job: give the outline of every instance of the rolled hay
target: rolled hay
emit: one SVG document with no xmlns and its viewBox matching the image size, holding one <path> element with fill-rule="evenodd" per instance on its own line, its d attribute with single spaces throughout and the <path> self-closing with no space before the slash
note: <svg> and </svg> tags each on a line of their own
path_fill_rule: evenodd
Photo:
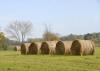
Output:
<svg viewBox="0 0 100 71">
<path fill-rule="evenodd" d="M 72 43 L 72 41 L 63 41 L 63 42 L 65 46 L 65 55 L 70 55 L 71 54 L 71 50 L 70 50 Z"/>
<path fill-rule="evenodd" d="M 72 43 L 71 50 L 71 54 L 74 55 L 93 55 L 94 53 L 94 49 L 95 47 L 93 42 L 89 40 L 74 40 Z"/>
<path fill-rule="evenodd" d="M 49 44 L 46 42 L 42 42 L 41 44 L 40 51 L 41 49 L 41 54 L 49 54 L 50 50 L 49 48 Z"/>
<path fill-rule="evenodd" d="M 29 51 L 28 50 L 29 45 L 30 47 L 30 43 L 25 43 L 21 44 L 21 54 L 23 55 L 28 54 Z"/>
<path fill-rule="evenodd" d="M 62 41 L 58 41 L 56 44 L 56 46 L 55 50 L 57 55 L 61 55 L 65 54 L 65 46 L 63 42 Z"/>
<path fill-rule="evenodd" d="M 28 54 L 37 54 L 38 52 L 38 48 L 37 44 L 33 42 L 33 44 L 32 42 L 28 48 Z"/>
<path fill-rule="evenodd" d="M 91 53 L 92 56 L 95 52 L 95 44 L 92 40 L 91 42 L 92 46 L 93 47 Z"/>
<path fill-rule="evenodd" d="M 55 47 L 56 47 L 56 43 L 57 43 L 57 41 L 46 41 L 41 43 L 41 47 L 39 46 L 40 48 L 39 48 L 40 49 L 40 52 L 41 54 L 46 54 L 47 53 L 47 54 L 50 54 L 52 55 L 55 54 Z M 47 50 L 44 49 L 47 48 Z M 47 51 L 46 53 L 45 51 Z M 40 45 L 40 44 L 39 45 Z M 41 50 L 42 49 L 42 50 Z"/>
<path fill-rule="evenodd" d="M 38 54 L 41 54 L 41 49 L 40 51 L 41 46 L 41 42 L 34 42 L 37 44 L 38 50 Z"/>
<path fill-rule="evenodd" d="M 26 48 L 25 44 L 21 44 L 21 54 L 24 55 L 26 54 Z"/>
<path fill-rule="evenodd" d="M 56 53 L 55 49 L 57 41 L 50 41 L 46 42 L 48 43 L 50 51 L 49 54 L 54 55 Z"/>
<path fill-rule="evenodd" d="M 15 46 L 14 49 L 16 51 L 21 51 L 21 47 L 19 46 Z"/>
</svg>

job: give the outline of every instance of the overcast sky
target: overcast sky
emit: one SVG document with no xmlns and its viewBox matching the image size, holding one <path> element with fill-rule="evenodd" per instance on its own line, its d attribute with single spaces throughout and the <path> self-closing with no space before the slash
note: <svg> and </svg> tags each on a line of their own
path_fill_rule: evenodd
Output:
<svg viewBox="0 0 100 71">
<path fill-rule="evenodd" d="M 100 32 L 100 0 L 0 0 L 0 25 L 2 28 L 2 30 L 11 22 L 15 20 L 26 21 L 31 21 L 33 24 L 34 25 L 33 32 L 32 36 L 37 37 L 41 37 L 45 29 L 45 24 L 47 24 L 49 25 L 52 32 L 58 33 L 63 36 L 63 35 L 67 35 L 71 33 L 76 34 L 82 34 L 94 32 Z"/>
</svg>

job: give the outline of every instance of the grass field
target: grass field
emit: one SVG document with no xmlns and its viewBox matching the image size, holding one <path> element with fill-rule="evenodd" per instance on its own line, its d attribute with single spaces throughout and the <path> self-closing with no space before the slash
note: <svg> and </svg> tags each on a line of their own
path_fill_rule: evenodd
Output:
<svg viewBox="0 0 100 71">
<path fill-rule="evenodd" d="M 8 51 L 0 51 L 0 71 L 100 71 L 100 48 L 96 48 L 96 52 L 94 56 L 61 56 L 57 55 L 59 56 L 43 55 L 20 55 L 20 52 Z"/>
</svg>

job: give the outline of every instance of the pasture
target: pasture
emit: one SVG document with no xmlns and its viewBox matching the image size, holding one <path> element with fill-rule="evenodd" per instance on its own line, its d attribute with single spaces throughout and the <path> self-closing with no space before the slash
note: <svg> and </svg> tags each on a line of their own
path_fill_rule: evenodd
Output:
<svg viewBox="0 0 100 71">
<path fill-rule="evenodd" d="M 73 56 L 57 55 L 21 55 L 20 52 L 12 51 L 0 51 L 0 71 L 100 71 L 100 48 L 98 47 L 97 47 L 94 55 L 92 56 L 93 55 L 85 56 Z"/>
</svg>

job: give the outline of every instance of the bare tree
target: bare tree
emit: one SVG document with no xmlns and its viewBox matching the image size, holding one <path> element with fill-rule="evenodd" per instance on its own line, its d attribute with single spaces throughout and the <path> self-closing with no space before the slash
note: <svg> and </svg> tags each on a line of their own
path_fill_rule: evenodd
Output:
<svg viewBox="0 0 100 71">
<path fill-rule="evenodd" d="M 51 32 L 51 28 L 50 30 L 51 27 L 49 25 L 48 27 L 46 23 L 45 25 L 45 31 L 43 35 L 43 39 L 47 41 L 50 41 L 59 40 L 59 38 L 58 34 Z"/>
<path fill-rule="evenodd" d="M 11 38 L 17 39 L 16 40 L 23 43 L 28 35 L 31 33 L 32 27 L 32 23 L 28 21 L 27 22 L 25 21 L 14 21 L 14 22 L 9 24 L 6 29 L 7 33 L 11 36 Z"/>
</svg>

